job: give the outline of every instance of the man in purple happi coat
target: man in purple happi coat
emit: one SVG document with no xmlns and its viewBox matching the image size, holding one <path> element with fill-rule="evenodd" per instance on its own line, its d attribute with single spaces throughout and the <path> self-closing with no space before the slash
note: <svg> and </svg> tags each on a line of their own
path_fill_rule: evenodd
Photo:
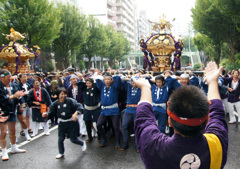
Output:
<svg viewBox="0 0 240 169">
<path fill-rule="evenodd" d="M 160 132 L 157 125 L 152 106 L 151 87 L 147 80 L 143 79 L 135 80 L 134 81 L 141 90 L 141 99 L 138 104 L 135 125 L 135 135 L 141 157 L 144 163 L 146 168 L 157 169 L 186 169 L 196 169 L 223 168 L 225 165 L 227 160 L 228 138 L 228 129 L 222 104 L 218 89 L 218 77 L 223 68 L 218 69 L 216 63 L 210 62 L 206 69 L 206 76 L 209 89 L 208 98 L 205 95 L 201 90 L 194 86 L 188 86 L 177 89 L 171 96 L 168 103 L 168 107 L 167 111 L 169 116 L 169 123 L 174 129 L 175 133 L 171 138 Z"/>
</svg>

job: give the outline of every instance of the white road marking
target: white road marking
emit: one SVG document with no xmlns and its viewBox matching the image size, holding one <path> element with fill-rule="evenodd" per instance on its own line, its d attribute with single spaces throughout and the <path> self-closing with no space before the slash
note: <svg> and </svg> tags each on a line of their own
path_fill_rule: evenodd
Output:
<svg viewBox="0 0 240 169">
<path fill-rule="evenodd" d="M 27 141 L 27 140 L 17 145 L 18 149 L 19 148 L 37 139 L 45 135 L 45 134 L 43 131 L 42 133 L 32 138 L 31 137 L 31 141 Z M 49 129 L 49 133 L 50 132 L 58 128 L 58 125 L 54 126 L 53 128 Z M 11 148 L 7 149 L 7 150 L 8 154 L 11 150 Z M 0 158 L 2 155 L 2 151 L 0 154 Z M 51 136 L 52 135 L 48 136 L 51 137 Z"/>
</svg>

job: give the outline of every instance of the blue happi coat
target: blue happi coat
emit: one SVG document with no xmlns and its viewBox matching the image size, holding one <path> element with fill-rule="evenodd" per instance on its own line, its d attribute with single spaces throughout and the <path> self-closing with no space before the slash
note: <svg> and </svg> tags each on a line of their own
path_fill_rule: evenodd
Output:
<svg viewBox="0 0 240 169">
<path fill-rule="evenodd" d="M 101 100 L 102 106 L 110 106 L 114 104 L 118 104 L 118 97 L 119 91 L 121 87 L 121 81 L 120 76 L 114 76 L 113 79 L 114 81 L 112 85 L 108 88 L 106 88 L 105 82 L 99 79 L 96 79 L 96 84 L 99 89 L 101 92 Z M 102 109 L 101 114 L 102 115 L 108 116 L 119 115 L 119 107 L 115 107 L 115 108 L 106 109 Z"/>
<path fill-rule="evenodd" d="M 153 110 L 155 111 L 163 113 L 166 113 L 166 106 L 164 107 L 158 106 L 154 106 L 154 104 L 160 104 L 162 103 L 166 105 L 168 98 L 168 88 L 166 84 L 160 88 L 158 88 L 156 84 L 152 84 L 151 87 L 152 85 L 151 92 L 152 90 L 152 94 Z M 159 91 L 159 95 L 158 93 Z"/>
<path fill-rule="evenodd" d="M 130 82 L 124 81 L 122 82 L 122 86 L 127 92 L 127 105 L 132 104 L 138 104 L 139 100 L 140 102 L 141 93 L 141 89 L 139 88 L 134 88 Z M 135 114 L 136 113 L 136 109 L 138 108 L 134 107 L 127 107 L 126 110 L 127 113 Z"/>
</svg>

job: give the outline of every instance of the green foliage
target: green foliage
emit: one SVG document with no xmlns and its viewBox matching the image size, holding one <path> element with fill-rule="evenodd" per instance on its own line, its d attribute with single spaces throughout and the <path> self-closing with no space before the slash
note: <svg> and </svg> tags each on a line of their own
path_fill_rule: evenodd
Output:
<svg viewBox="0 0 240 169">
<path fill-rule="evenodd" d="M 184 46 L 185 49 L 189 49 L 189 36 L 188 36 L 186 37 L 185 37 L 182 39 Z M 192 37 L 190 37 L 190 48 L 191 52 L 193 52 L 197 51 L 195 44 L 194 46 L 194 41 Z"/>
<path fill-rule="evenodd" d="M 203 34 L 198 33 L 194 38 L 194 43 L 198 49 L 200 51 L 204 51 L 205 54 L 211 59 L 215 61 L 219 64 L 220 63 L 220 59 L 229 58 L 230 58 L 230 51 L 227 44 L 225 43 L 221 44 L 221 46 L 216 46 L 212 40 L 207 36 Z M 220 49 L 220 56 L 219 53 L 219 47 Z"/>
<path fill-rule="evenodd" d="M 218 3 L 217 6 L 220 11 L 223 15 L 229 16 L 234 24 L 237 30 L 240 32 L 240 9 L 239 11 L 240 7 L 240 1 L 238 0 L 218 0 L 217 3 Z"/>
<path fill-rule="evenodd" d="M 119 69 L 121 67 L 117 64 L 114 64 L 113 69 Z"/>
<path fill-rule="evenodd" d="M 233 63 L 236 61 L 236 58 L 234 57 L 236 53 L 240 52 L 240 47 L 239 43 L 240 39 L 240 33 L 237 29 L 236 26 L 236 22 L 234 22 L 231 16 L 231 15 L 223 11 L 231 11 L 231 6 L 223 4 L 227 2 L 228 1 L 222 0 L 197 0 L 196 3 L 195 8 L 192 9 L 193 24 L 194 28 L 202 34 L 204 34 L 208 36 L 211 40 L 212 47 L 214 48 L 213 50 L 217 51 L 217 56 L 214 58 L 219 61 L 220 61 L 222 47 L 223 43 L 227 43 L 228 47 L 230 50 L 231 55 L 230 57 Z M 228 0 L 232 2 L 236 0 Z"/>
<path fill-rule="evenodd" d="M 50 65 L 46 60 L 50 59 L 53 53 L 59 69 L 67 68 L 70 64 L 74 64 L 84 70 L 85 65 L 82 59 L 86 57 L 90 60 L 94 55 L 108 58 L 111 66 L 115 66 L 115 59 L 119 61 L 124 60 L 124 55 L 128 54 L 130 50 L 130 43 L 124 35 L 115 31 L 111 26 L 105 26 L 100 23 L 100 21 L 92 16 L 87 17 L 83 14 L 74 6 L 67 3 L 62 4 L 57 1 L 53 3 L 48 0 L 1 0 L 0 5 L 0 32 L 7 34 L 9 34 L 11 26 L 17 31 L 21 33 L 26 33 L 24 41 L 19 43 L 27 44 L 30 48 L 34 45 L 38 45 L 41 49 L 41 53 L 40 57 L 41 63 L 46 63 L 38 67 L 45 69 L 51 69 Z M 9 43 L 4 38 L 0 43 Z M 88 69 L 90 65 L 90 61 L 87 67 Z"/>
<path fill-rule="evenodd" d="M 52 44 L 53 40 L 57 38 L 59 33 L 62 26 L 60 22 L 60 10 L 56 9 L 53 4 L 46 0 L 37 0 L 39 1 L 31 0 L 9 0 L 1 3 L 0 14 L 1 14 L 0 21 L 1 22 L 0 26 L 0 30 L 2 33 L 9 34 L 11 26 L 17 31 L 21 33 L 26 33 L 26 37 L 23 43 L 27 43 L 28 47 L 32 47 L 33 45 L 37 45 L 43 48 Z"/>
<path fill-rule="evenodd" d="M 80 13 L 80 12 L 75 6 L 68 4 L 57 3 L 57 8 L 62 11 L 60 15 L 61 19 L 60 21 L 64 24 L 60 31 L 59 36 L 53 43 L 53 51 L 54 51 L 56 55 L 55 59 L 60 63 L 64 63 L 65 67 L 69 67 L 69 64 L 74 64 L 76 61 L 76 54 L 80 51 L 82 46 L 86 41 L 89 35 L 89 31 L 87 29 L 87 20 L 85 15 Z"/>
<path fill-rule="evenodd" d="M 220 66 L 224 66 L 228 71 L 230 70 L 237 69 L 237 71 L 240 67 L 240 60 L 236 60 L 236 62 L 235 63 L 231 63 L 233 62 L 229 59 L 223 59 L 221 62 Z"/>
<path fill-rule="evenodd" d="M 196 72 L 196 70 L 200 70 L 201 68 L 201 67 L 200 63 L 196 63 L 196 65 L 195 63 L 193 68 Z"/>
<path fill-rule="evenodd" d="M 85 68 L 85 62 L 82 60 L 77 61 L 79 62 L 78 67 L 79 65 L 79 70 L 84 70 Z"/>
<path fill-rule="evenodd" d="M 109 64 L 108 63 L 104 63 L 104 69 L 110 68 Z"/>
<path fill-rule="evenodd" d="M 129 52 L 131 48 L 130 47 L 130 43 L 122 33 L 117 33 L 111 26 L 107 26 L 106 28 L 106 32 L 108 37 L 111 41 L 110 48 L 109 46 L 108 52 L 105 56 L 110 59 L 110 66 L 114 66 L 115 63 L 114 62 L 115 59 L 119 61 L 123 61 L 124 59 L 124 55 L 127 55 Z"/>
<path fill-rule="evenodd" d="M 218 52 L 220 52 L 215 48 L 219 48 L 219 46 L 217 46 L 221 44 L 216 45 L 214 43 L 207 35 L 202 34 L 198 33 L 194 38 L 193 41 L 194 39 L 194 44 L 195 44 L 199 51 L 203 50 L 205 54 L 213 60 L 217 62 L 219 65 L 220 59 L 220 57 Z"/>
<path fill-rule="evenodd" d="M 54 71 L 54 68 L 51 60 L 48 60 L 46 63 L 46 68 L 48 72 Z"/>
<path fill-rule="evenodd" d="M 97 19 L 90 15 L 87 19 L 87 30 L 89 30 L 89 36 L 86 41 L 82 46 L 81 54 L 84 54 L 89 60 L 89 64 L 88 62 L 87 68 L 90 68 L 90 61 L 92 57 L 96 54 L 98 56 L 99 54 L 103 54 L 104 52 L 101 51 L 105 50 L 109 48 L 107 47 L 109 42 L 108 38 L 104 29 L 104 27 Z"/>
</svg>

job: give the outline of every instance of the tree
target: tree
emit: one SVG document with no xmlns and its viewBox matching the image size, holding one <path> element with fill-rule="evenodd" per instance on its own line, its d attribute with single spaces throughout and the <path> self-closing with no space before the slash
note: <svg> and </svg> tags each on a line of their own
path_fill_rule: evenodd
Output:
<svg viewBox="0 0 240 169">
<path fill-rule="evenodd" d="M 11 27 L 12 27 L 17 31 L 21 33 L 26 33 L 25 41 L 30 48 L 34 45 L 37 45 L 43 48 L 52 44 L 53 40 L 57 38 L 59 33 L 62 26 L 60 22 L 60 10 L 56 9 L 53 4 L 46 0 L 37 0 L 39 1 L 31 0 L 9 0 L 3 2 L 0 7 L 0 15 L 1 13 L 0 22 L 1 22 L 0 27 L 0 32 L 8 33 Z"/>
<path fill-rule="evenodd" d="M 63 66 L 63 68 L 65 68 L 72 64 L 76 63 L 76 56 L 78 52 L 82 49 L 82 45 L 87 42 L 86 41 L 89 35 L 89 31 L 87 29 L 87 20 L 85 15 L 81 13 L 80 12 L 76 7 L 67 3 L 67 4 L 58 3 L 57 8 L 61 10 L 61 12 L 60 16 L 61 20 L 60 20 L 63 24 L 63 26 L 60 31 L 59 36 L 58 38 L 54 40 L 53 45 L 53 50 L 55 54 L 55 58 L 59 64 L 57 65 L 59 66 Z"/>
<path fill-rule="evenodd" d="M 200 69 L 201 67 L 200 63 L 196 63 L 196 65 L 195 63 L 193 68 L 195 71 Z"/>
<path fill-rule="evenodd" d="M 223 15 L 229 16 L 232 20 L 237 30 L 240 32 L 240 9 L 239 11 L 240 7 L 240 1 L 238 0 L 219 0 L 217 1 L 218 5 L 217 6 L 220 11 Z"/>
<path fill-rule="evenodd" d="M 38 45 L 41 49 L 40 59 L 41 63 L 45 69 L 47 65 L 42 63 L 47 61 L 46 60 L 50 58 L 48 52 L 49 54 L 49 46 L 51 46 L 52 42 L 57 38 L 63 23 L 60 22 L 60 11 L 55 7 L 53 3 L 51 3 L 47 0 L 37 0 L 39 1 L 31 0 L 5 0 L 0 3 L 0 16 L 1 14 L 0 20 L 1 24 L 0 25 L 0 32 L 8 34 L 11 27 L 17 31 L 21 33 L 25 33 L 25 37 L 24 41 L 19 42 L 26 45 L 31 49 L 34 45 Z M 2 40 L 3 43 L 9 43 L 5 40 Z"/>
<path fill-rule="evenodd" d="M 203 34 L 198 33 L 193 39 L 194 43 L 199 51 L 204 51 L 205 55 L 212 59 L 219 65 L 220 63 L 221 58 L 228 58 L 230 57 L 229 52 L 229 50 L 226 43 L 216 44 L 212 41 L 212 39 L 207 36 Z M 219 51 L 220 48 L 220 52 Z M 220 55 L 218 54 L 220 53 Z M 206 64 L 205 62 L 204 64 Z"/>
<path fill-rule="evenodd" d="M 95 55 L 97 55 L 102 54 L 102 50 L 104 50 L 109 49 L 106 47 L 109 42 L 109 40 L 104 29 L 104 25 L 100 24 L 99 20 L 90 15 L 87 20 L 87 28 L 89 31 L 89 36 L 86 41 L 82 46 L 82 49 L 80 53 L 89 59 L 88 60 L 87 69 L 91 67 L 91 58 Z"/>
<path fill-rule="evenodd" d="M 199 32 L 208 36 L 211 40 L 218 54 L 218 60 L 220 60 L 221 54 L 221 48 L 223 43 L 226 42 L 231 50 L 231 59 L 234 64 L 236 60 L 235 55 L 238 51 L 239 45 L 239 33 L 236 29 L 235 25 L 230 16 L 224 15 L 219 9 L 218 1 L 219 2 L 221 1 L 219 0 L 197 0 L 196 3 L 195 8 L 192 9 L 193 25 L 195 29 L 199 31 Z"/>
<path fill-rule="evenodd" d="M 110 59 L 110 61 L 109 63 L 112 68 L 115 64 L 115 60 L 121 61 L 125 58 L 123 56 L 129 53 L 130 49 L 130 43 L 125 37 L 122 33 L 117 33 L 111 26 L 107 26 L 106 28 L 106 32 L 108 37 L 111 41 L 111 45 L 110 46 L 108 52 L 106 56 Z"/>
<path fill-rule="evenodd" d="M 184 46 L 185 49 L 189 49 L 189 36 L 187 36 L 182 39 Z M 190 51 L 195 52 L 197 50 L 195 44 L 194 46 L 194 41 L 192 37 L 190 37 Z"/>
</svg>

